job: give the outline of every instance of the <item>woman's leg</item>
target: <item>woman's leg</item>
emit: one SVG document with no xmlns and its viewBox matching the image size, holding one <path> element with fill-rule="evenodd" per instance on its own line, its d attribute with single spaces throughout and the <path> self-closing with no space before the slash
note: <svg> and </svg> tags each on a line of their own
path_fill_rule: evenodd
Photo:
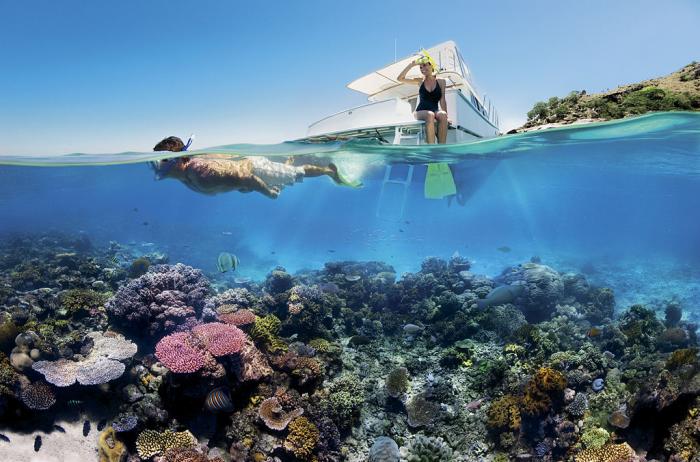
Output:
<svg viewBox="0 0 700 462">
<path fill-rule="evenodd" d="M 434 124 L 435 120 L 435 113 L 432 111 L 425 110 L 415 111 L 414 115 L 417 120 L 425 120 L 426 142 L 429 144 L 435 144 L 435 128 Z"/>
<path fill-rule="evenodd" d="M 438 111 L 435 115 L 438 125 L 438 143 L 442 144 L 446 143 L 447 134 L 448 130 L 448 119 L 446 111 Z"/>
</svg>

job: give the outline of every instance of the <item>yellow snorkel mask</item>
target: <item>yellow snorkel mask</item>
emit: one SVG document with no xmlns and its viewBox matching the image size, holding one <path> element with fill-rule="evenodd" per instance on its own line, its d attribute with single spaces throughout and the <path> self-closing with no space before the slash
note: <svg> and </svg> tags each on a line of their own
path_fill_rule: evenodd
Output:
<svg viewBox="0 0 700 462">
<path fill-rule="evenodd" d="M 428 53 L 425 49 L 421 49 L 420 53 L 421 55 L 420 57 L 415 60 L 419 64 L 430 64 L 433 70 L 433 74 L 437 74 L 439 70 L 439 68 L 437 64 L 434 60 Z"/>
</svg>

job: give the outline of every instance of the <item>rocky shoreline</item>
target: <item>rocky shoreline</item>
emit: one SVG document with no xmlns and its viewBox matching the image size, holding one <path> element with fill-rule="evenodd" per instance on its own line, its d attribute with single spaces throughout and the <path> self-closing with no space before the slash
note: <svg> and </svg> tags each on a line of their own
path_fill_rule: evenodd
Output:
<svg viewBox="0 0 700 462">
<path fill-rule="evenodd" d="M 528 121 L 520 127 L 510 130 L 507 134 L 520 133 L 577 124 L 584 124 L 640 115 L 648 112 L 677 110 L 700 111 L 700 63 L 694 62 L 668 75 L 631 84 L 624 85 L 602 93 L 590 94 L 585 91 L 573 91 L 563 98 L 553 97 L 545 102 L 537 102 L 527 115 Z"/>
</svg>

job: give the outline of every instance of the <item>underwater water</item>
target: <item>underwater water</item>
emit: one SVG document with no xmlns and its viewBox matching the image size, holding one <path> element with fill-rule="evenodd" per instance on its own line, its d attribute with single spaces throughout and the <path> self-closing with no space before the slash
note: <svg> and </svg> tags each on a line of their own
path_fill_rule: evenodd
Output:
<svg viewBox="0 0 700 462">
<path fill-rule="evenodd" d="M 2 460 L 150 460 L 316 460 L 387 461 L 400 460 L 693 460 L 700 451 L 700 370 L 696 348 L 700 301 L 700 114 L 660 113 L 622 121 L 553 129 L 452 146 L 389 146 L 369 141 L 222 146 L 187 152 L 188 157 L 208 153 L 337 166 L 345 177 L 362 182 L 362 187 L 339 186 L 327 177 L 310 178 L 282 189 L 276 200 L 257 193 L 199 194 L 172 177 L 158 180 L 149 162 L 176 156 L 154 152 L 0 159 L 0 345 L 4 354 L 0 372 L 0 427 Z M 424 193 L 428 161 L 449 163 L 459 197 L 428 199 Z M 221 253 L 236 256 L 237 268 L 221 260 Z M 198 455 L 176 456 L 197 447 Z"/>
</svg>

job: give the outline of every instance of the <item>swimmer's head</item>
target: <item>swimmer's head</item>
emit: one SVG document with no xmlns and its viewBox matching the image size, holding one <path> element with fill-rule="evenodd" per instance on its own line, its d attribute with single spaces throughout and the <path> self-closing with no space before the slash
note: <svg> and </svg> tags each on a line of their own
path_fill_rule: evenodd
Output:
<svg viewBox="0 0 700 462">
<path fill-rule="evenodd" d="M 179 157 L 181 158 L 163 159 L 151 162 L 151 166 L 155 172 L 157 179 L 162 179 L 175 173 L 176 173 L 173 168 L 179 163 L 187 162 L 188 158 L 186 157 Z M 170 136 L 157 143 L 153 149 L 155 151 L 161 151 L 182 152 L 186 146 L 180 138 L 175 136 Z"/>
<path fill-rule="evenodd" d="M 184 142 L 179 137 L 171 136 L 164 139 L 157 143 L 153 149 L 155 151 L 163 151 L 180 152 L 184 150 L 185 146 Z"/>
</svg>

